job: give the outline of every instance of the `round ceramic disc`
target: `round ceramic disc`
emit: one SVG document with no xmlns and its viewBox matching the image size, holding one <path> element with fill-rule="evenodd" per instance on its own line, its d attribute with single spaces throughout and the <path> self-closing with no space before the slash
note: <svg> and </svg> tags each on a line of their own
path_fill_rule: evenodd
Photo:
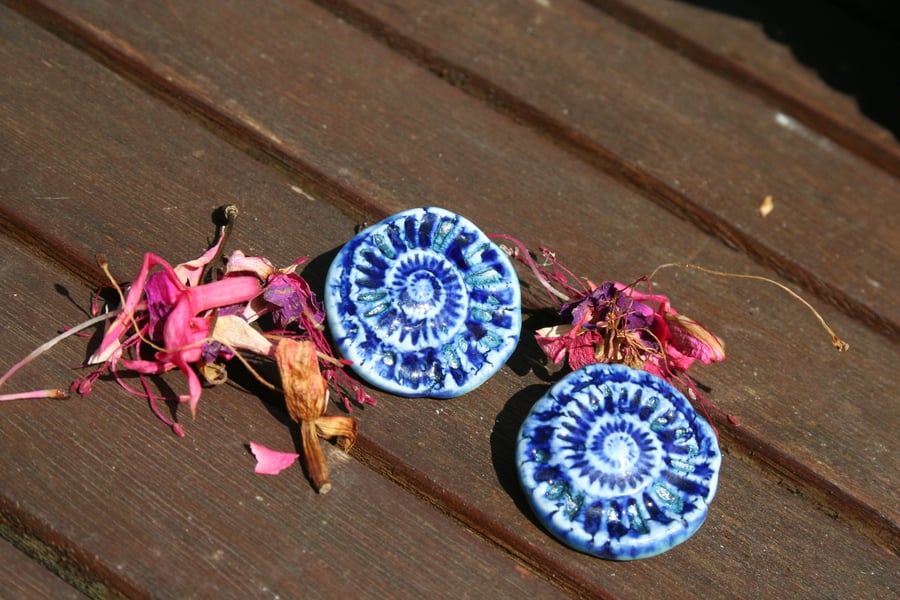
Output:
<svg viewBox="0 0 900 600">
<path fill-rule="evenodd" d="M 564 377 L 535 404 L 520 430 L 516 456 L 522 486 L 538 518 L 553 535 L 576 550 L 608 559 L 627 560 L 647 557 L 662 553 L 693 535 L 706 518 L 708 507 L 716 492 L 721 456 L 714 431 L 677 389 L 654 375 L 620 365 L 591 364 Z"/>
<path fill-rule="evenodd" d="M 402 396 L 454 397 L 474 389 L 501 368 L 516 347 L 521 327 L 520 287 L 513 266 L 504 252 L 467 219 L 443 209 L 431 207 L 402 211 L 359 233 L 341 249 L 328 271 L 325 292 L 326 316 L 336 345 L 361 378 L 380 388 Z"/>
</svg>

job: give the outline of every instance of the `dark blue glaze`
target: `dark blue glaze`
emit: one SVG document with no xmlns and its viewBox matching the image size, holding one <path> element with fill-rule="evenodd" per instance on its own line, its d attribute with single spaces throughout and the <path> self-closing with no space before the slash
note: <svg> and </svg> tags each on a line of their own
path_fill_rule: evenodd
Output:
<svg viewBox="0 0 900 600">
<path fill-rule="evenodd" d="M 708 506 L 716 492 L 721 456 L 714 431 L 680 392 L 665 381 L 646 372 L 619 365 L 592 364 L 570 374 L 552 387 L 535 405 L 520 430 L 517 448 L 517 462 L 522 486 L 538 518 L 553 535 L 576 550 L 608 559 L 627 560 L 652 556 L 665 551 L 692 536 L 707 517 Z"/>
<path fill-rule="evenodd" d="M 507 256 L 467 219 L 443 209 L 431 207 L 400 212 L 358 234 L 343 247 L 330 267 L 326 282 L 325 300 L 328 322 L 337 348 L 362 378 L 380 388 L 404 396 L 454 397 L 474 389 L 501 368 L 517 345 L 521 324 L 520 292 L 517 276 Z"/>
</svg>

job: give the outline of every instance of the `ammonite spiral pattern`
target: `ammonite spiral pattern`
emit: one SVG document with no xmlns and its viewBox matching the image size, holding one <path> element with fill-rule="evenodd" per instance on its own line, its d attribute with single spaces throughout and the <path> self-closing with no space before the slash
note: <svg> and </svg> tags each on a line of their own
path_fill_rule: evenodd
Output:
<svg viewBox="0 0 900 600">
<path fill-rule="evenodd" d="M 522 485 L 537 516 L 552 534 L 576 550 L 608 559 L 625 560 L 654 556 L 686 540 L 702 525 L 716 490 L 721 457 L 714 431 L 680 392 L 659 377 L 620 365 L 591 364 L 564 377 L 536 403 L 520 430 L 517 448 L 517 461 Z"/>
<path fill-rule="evenodd" d="M 384 390 L 406 396 L 453 397 L 474 389 L 502 367 L 517 344 L 521 326 L 520 290 L 517 276 L 506 254 L 467 219 L 437 207 L 403 211 L 361 232 L 343 247 L 331 265 L 327 278 L 325 296 L 327 319 L 337 347 L 361 377 Z"/>
</svg>

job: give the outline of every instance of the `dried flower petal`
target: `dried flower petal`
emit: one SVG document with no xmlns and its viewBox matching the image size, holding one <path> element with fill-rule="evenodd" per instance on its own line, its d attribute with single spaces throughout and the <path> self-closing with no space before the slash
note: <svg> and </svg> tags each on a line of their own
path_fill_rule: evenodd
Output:
<svg viewBox="0 0 900 600">
<path fill-rule="evenodd" d="M 288 412 L 292 419 L 300 424 L 303 447 L 303 461 L 306 472 L 315 489 L 324 494 L 331 489 L 324 457 L 318 438 L 323 437 L 328 438 L 337 437 L 339 445 L 346 450 L 356 441 L 356 421 L 348 417 L 340 416 L 323 417 L 327 406 L 328 385 L 320 370 L 315 343 L 309 340 L 294 340 L 286 337 L 280 341 L 275 350 L 275 356 L 281 377 Z"/>
<path fill-rule="evenodd" d="M 321 374 L 315 347 L 312 342 L 283 339 L 277 345 L 275 355 L 280 373 L 288 411 L 292 419 L 298 422 L 314 420 L 325 413 L 326 408 L 327 384 Z"/>
<path fill-rule="evenodd" d="M 677 350 L 684 355 L 700 360 L 705 364 L 722 361 L 725 357 L 724 342 L 703 326 L 694 320 L 682 315 L 670 312 L 663 315 L 670 330 L 672 343 Z"/>
<path fill-rule="evenodd" d="M 211 336 L 213 340 L 253 352 L 262 356 L 271 356 L 274 352 L 275 345 L 240 316 L 236 315 L 220 315 L 216 320 Z"/>
<path fill-rule="evenodd" d="M 288 453 L 276 451 L 251 441 L 249 446 L 257 461 L 254 471 L 261 474 L 276 475 L 293 464 L 299 456 L 299 454 L 293 453 Z"/>
</svg>

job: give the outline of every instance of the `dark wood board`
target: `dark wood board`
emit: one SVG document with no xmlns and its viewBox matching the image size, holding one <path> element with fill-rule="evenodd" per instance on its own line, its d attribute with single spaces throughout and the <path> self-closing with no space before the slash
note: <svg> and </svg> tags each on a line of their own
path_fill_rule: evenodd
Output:
<svg viewBox="0 0 900 600">
<path fill-rule="evenodd" d="M 897 413 L 872 413 L 892 389 L 891 368 L 896 352 L 883 338 L 831 310 L 828 315 L 860 349 L 851 366 L 830 349 L 802 311 L 784 303 L 781 296 L 750 286 L 725 285 L 682 273 L 660 284 L 686 312 L 702 319 L 737 348 L 727 364 L 701 371 L 716 401 L 746 421 L 742 430 L 724 432 L 730 472 L 710 521 L 692 542 L 656 560 L 624 565 L 596 562 L 561 548 L 533 525 L 517 500 L 507 460 L 511 425 L 543 384 L 537 376 L 508 369 L 465 402 L 411 402 L 381 396 L 381 406 L 358 413 L 365 438 L 354 454 L 536 565 L 545 561 L 563 583 L 576 590 L 647 596 L 672 593 L 662 582 L 678 578 L 686 595 L 697 589 L 777 595 L 782 591 L 847 594 L 863 589 L 883 594 L 893 586 L 891 556 L 870 542 L 895 543 L 892 514 L 881 520 L 867 512 L 892 507 L 893 448 L 889 428 Z M 739 270 L 753 270 L 753 264 L 607 177 L 387 51 L 314 7 L 305 7 L 303 19 L 272 15 L 253 28 L 246 17 L 238 28 L 261 45 L 256 55 L 228 54 L 228 47 L 249 47 L 226 15 L 200 20 L 232 43 L 199 37 L 205 51 L 178 57 L 175 48 L 191 46 L 172 32 L 180 29 L 141 15 L 132 19 L 153 43 L 166 47 L 165 62 L 156 62 L 141 35 L 120 22 L 119 38 L 107 22 L 98 31 L 143 61 L 121 68 L 134 78 L 142 67 L 149 81 L 171 79 L 183 89 L 186 110 L 196 111 L 198 98 L 209 104 L 203 118 L 219 114 L 213 126 L 243 135 L 251 123 L 272 145 L 256 151 L 279 160 L 287 179 L 232 156 L 224 143 L 204 135 L 211 162 L 198 184 L 227 198 L 254 197 L 234 245 L 250 240 L 272 258 L 290 260 L 297 253 L 311 253 L 320 272 L 325 253 L 351 235 L 353 223 L 321 199 L 372 216 L 433 200 L 470 215 L 489 230 L 511 230 L 530 243 L 549 242 L 585 274 L 632 278 L 673 257 L 691 255 Z M 142 169 L 87 161 L 118 137 L 125 148 L 139 145 L 161 126 L 136 117 L 156 105 L 127 86 L 96 75 L 96 86 L 83 74 L 64 85 L 53 105 L 70 106 L 62 121 L 79 124 L 81 153 L 51 146 L 62 138 L 50 112 L 44 119 L 50 132 L 30 131 L 34 150 L 9 158 L 19 168 L 43 162 L 71 168 L 53 184 L 78 174 L 79 186 L 119 197 L 131 209 L 111 214 L 100 200 L 84 197 L 75 211 L 5 203 L 5 210 L 37 232 L 40 224 L 93 214 L 93 226 L 83 225 L 84 241 L 59 234 L 77 264 L 86 264 L 97 245 L 135 248 L 118 263 L 125 277 L 148 246 L 180 260 L 204 232 L 209 210 L 219 202 L 197 200 L 173 211 L 173 199 L 198 194 L 179 172 L 197 141 L 174 143 L 171 134 L 141 149 Z M 78 111 L 77 80 L 89 90 L 107 90 L 114 112 Z M 818 364 L 799 374 L 780 372 L 797 354 Z M 311 70 L 325 71 L 295 89 L 278 72 L 296 75 Z M 812 395 L 818 404 L 795 402 L 785 387 Z M 850 496 L 834 499 L 818 485 L 826 481 Z M 867 380 L 852 369 L 861 364 L 883 374 Z M 189 117 L 169 116 L 187 132 L 194 130 Z M 847 402 L 846 389 L 861 389 L 858 404 Z M 301 483 L 285 491 L 283 501 L 306 490 Z M 53 239 L 39 235 L 38 249 L 53 249 Z M 871 463 L 861 475 L 853 461 L 861 456 Z M 788 473 L 793 458 L 811 472 Z M 592 199 L 598 188 L 612 198 L 608 203 Z M 100 121 L 124 123 L 104 133 Z M 350 201 L 330 197 L 346 189 Z M 710 569 L 710 555 L 724 557 Z M 29 190 L 23 177 L 15 191 Z M 595 223 L 608 223 L 599 237 Z M 785 531 L 803 532 L 785 541 Z M 251 147 L 263 138 L 247 136 Z M 822 372 L 837 374 L 822 383 Z M 874 529 L 888 525 L 881 538 Z M 272 72 L 258 66 L 273 62 Z"/>
<path fill-rule="evenodd" d="M 87 597 L 68 585 L 61 579 L 32 560 L 5 540 L 0 539 L 0 595 L 4 598 L 46 598 L 78 600 Z"/>
<path fill-rule="evenodd" d="M 589 0 L 592 4 L 709 70 L 732 81 L 784 110 L 812 129 L 888 170 L 896 176 L 900 173 L 900 146 L 896 143 L 900 125 L 895 109 L 900 87 L 889 74 L 896 70 L 900 45 L 885 27 L 874 26 L 862 13 L 859 2 L 846 3 L 803 0 L 787 3 L 766 0 L 759 2 L 740 0 Z"/>
<path fill-rule="evenodd" d="M 582 157 L 646 192 L 648 197 L 693 221 L 842 307 L 896 337 L 900 321 L 896 303 L 897 283 L 889 276 L 898 262 L 896 204 L 900 191 L 898 180 L 738 86 L 711 73 L 580 0 L 521 3 L 453 2 L 438 6 L 418 0 L 376 4 L 350 0 L 321 2 L 473 94 L 482 96 L 535 127 Z M 757 207 L 771 194 L 778 208 L 768 219 L 760 219 Z M 859 238 L 859 243 L 848 247 L 847 238 Z M 864 237 L 857 232 L 862 224 L 868 224 Z"/>
<path fill-rule="evenodd" d="M 417 597 L 438 595 L 557 596 L 559 592 L 470 531 L 340 451 L 327 448 L 335 490 L 325 497 L 314 494 L 298 466 L 276 478 L 254 474 L 248 440 L 290 451 L 298 444 L 276 397 L 265 402 L 234 385 L 208 391 L 195 421 L 184 423 L 189 435 L 179 440 L 153 417 L 144 402 L 101 380 L 87 399 L 4 403 L 0 427 L 5 445 L 0 501 L 4 534 L 90 595 L 163 596 L 317 597 L 336 594 Z M 103 243 L 119 250 L 130 239 L 136 246 L 188 253 L 204 246 L 209 207 L 197 207 L 198 222 L 190 223 L 191 210 L 171 206 L 184 191 L 165 187 L 172 173 L 195 165 L 191 150 L 206 148 L 209 167 L 198 178 L 198 188 L 237 197 L 244 191 L 234 180 L 256 182 L 256 192 L 282 190 L 281 210 L 297 201 L 286 181 L 160 104 L 146 97 L 90 60 L 9 12 L 2 9 L 4 63 L 32 71 L 33 100 L 55 90 L 57 112 L 16 139 L 3 127 L 4 148 L 14 148 L 38 169 L 63 172 L 74 190 L 83 193 L 65 208 L 46 204 L 57 214 L 30 224 L 38 231 L 78 219 L 92 219 L 103 239 L 73 240 L 67 249 L 48 236 L 35 245 L 39 250 L 77 255 L 74 265 L 88 262 L 85 247 Z M 76 304 L 86 305 L 90 294 L 83 281 L 51 267 L 55 257 L 36 258 L 3 236 L 2 362 L 8 366 L 60 329 L 83 318 Z M 66 384 L 85 355 L 85 340 L 67 341 L 7 383 L 6 392 Z M 296 235 L 323 244 L 331 226 L 351 230 L 354 224 L 326 205 L 313 203 L 296 226 Z M 6 179 L 3 192 L 4 210 L 14 213 L 23 194 L 59 192 L 52 179 L 39 182 L 24 173 Z M 113 162 L 85 166 L 84 160 L 117 141 L 133 150 L 127 169 Z M 63 139 L 54 126 L 63 127 L 80 145 L 80 153 L 44 146 L 51 139 Z M 243 231 L 268 244 L 258 227 L 268 217 L 251 211 L 244 215 Z M 154 194 L 128 185 L 127 177 L 144 184 L 160 183 Z M 136 127 L 142 118 L 154 124 L 159 133 L 151 136 Z M 99 115 L 118 125 L 103 131 L 94 120 Z M 101 210 L 114 194 L 119 210 Z M 37 150 L 23 150 L 17 139 L 35 143 Z M 17 107 L 41 108 L 18 97 Z M 273 247 L 281 252 L 286 241 L 273 240 Z M 25 589 L 30 575 L 13 585 Z M 184 382 L 170 378 L 174 390 Z M 46 70 L 32 69 L 43 60 Z"/>
<path fill-rule="evenodd" d="M 103 31 L 103 38 L 84 40 L 140 61 L 152 61 L 149 51 L 158 44 L 183 50 L 141 65 L 145 78 L 167 77 L 208 105 L 206 111 L 222 110 L 218 120 L 235 129 L 247 121 L 280 143 L 282 160 L 295 162 L 298 173 L 311 172 L 342 181 L 349 191 L 370 198 L 377 215 L 431 201 L 457 207 L 489 231 L 513 231 L 532 246 L 547 242 L 585 275 L 631 280 L 667 261 L 688 259 L 735 272 L 766 272 L 572 156 L 524 128 L 518 127 L 430 76 L 312 5 L 301 9 L 259 13 L 255 30 L 225 11 L 194 15 L 143 8 L 141 13 L 110 15 L 94 7 L 99 23 L 86 31 Z M 742 285 L 684 274 L 670 291 L 685 311 L 706 321 L 743 352 L 738 370 L 710 369 L 708 383 L 716 389 L 716 400 L 746 424 L 737 436 L 749 447 L 766 447 L 777 464 L 797 460 L 805 468 L 784 467 L 802 480 L 836 484 L 853 504 L 882 528 L 897 521 L 890 482 L 897 468 L 889 458 L 896 439 L 884 433 L 885 424 L 897 422 L 896 408 L 883 400 L 895 384 L 890 366 L 898 349 L 833 311 L 825 313 L 854 345 L 852 359 L 835 354 L 806 312 L 777 291 L 760 285 Z M 798 360 L 818 365 L 779 381 L 747 382 Z M 210 35 L 203 37 L 198 29 L 176 41 L 183 20 L 204 24 Z M 232 47 L 254 48 L 254 30 L 267 32 L 267 45 L 250 52 L 234 52 Z M 816 404 L 785 401 L 799 393 L 817 398 Z M 313 50 L 331 48 L 328 62 L 313 60 Z M 884 446 L 857 444 L 855 440 L 884 440 Z M 542 215 L 540 220 L 515 218 L 516 213 Z M 848 403 L 846 390 L 855 390 L 861 399 Z M 816 423 L 815 436 L 807 432 L 807 423 Z M 339 50 L 364 44 L 365 51 Z M 599 240 L 596 247 L 584 247 L 591 238 Z M 822 373 L 835 373 L 830 381 L 822 381 Z M 238 87 L 235 72 L 245 78 Z"/>
</svg>

